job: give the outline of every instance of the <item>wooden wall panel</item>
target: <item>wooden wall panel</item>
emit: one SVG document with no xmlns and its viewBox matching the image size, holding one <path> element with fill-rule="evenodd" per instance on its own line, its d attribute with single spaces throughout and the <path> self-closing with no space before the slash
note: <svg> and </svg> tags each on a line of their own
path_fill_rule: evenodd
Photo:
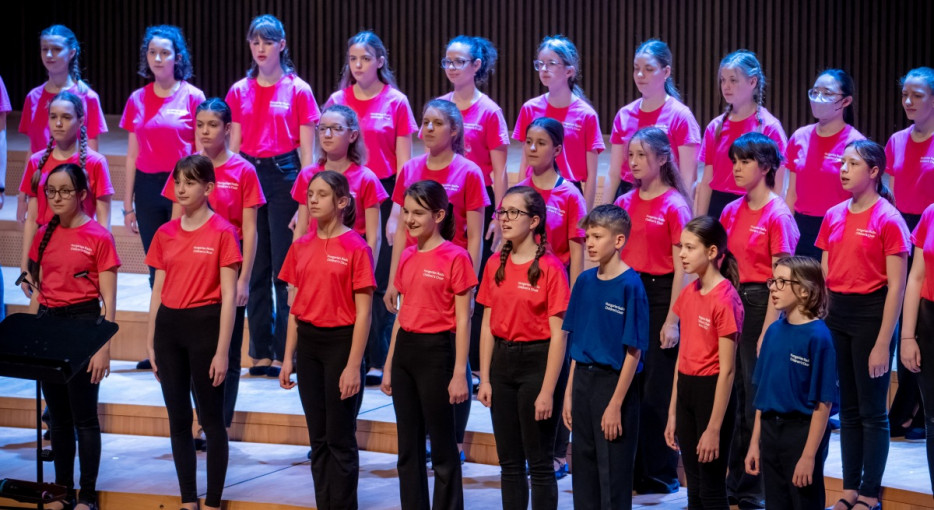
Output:
<svg viewBox="0 0 934 510">
<path fill-rule="evenodd" d="M 321 103 L 337 85 L 347 38 L 360 29 L 372 28 L 386 41 L 401 90 L 408 94 L 416 112 L 429 99 L 448 90 L 448 84 L 438 65 L 445 41 L 460 33 L 483 35 L 496 42 L 501 58 L 487 92 L 502 105 L 511 124 L 523 100 L 544 91 L 531 67 L 534 50 L 544 34 L 564 33 L 577 43 L 582 55 L 583 87 L 599 113 L 604 131 L 608 131 L 617 108 L 638 97 L 630 72 L 632 53 L 639 42 L 653 36 L 668 41 L 674 52 L 674 78 L 702 126 L 723 109 L 715 75 L 719 59 L 740 46 L 758 52 L 768 77 L 767 105 L 790 131 L 812 121 L 805 94 L 820 69 L 832 66 L 850 70 L 857 82 L 857 128 L 883 143 L 890 133 L 907 125 L 900 106 L 897 79 L 912 67 L 934 64 L 930 33 L 934 20 L 934 3 L 929 0 L 828 0 L 817 2 L 802 0 L 582 0 L 578 1 L 542 0 L 449 0 L 346 0 L 325 2 L 304 0 L 73 0 L 10 4 L 0 40 L 9 48 L 21 48 L 0 61 L 0 70 L 17 109 L 28 89 L 44 81 L 44 70 L 36 52 L 38 31 L 51 23 L 62 23 L 74 28 L 84 45 L 83 65 L 87 79 L 101 95 L 107 113 L 120 113 L 129 92 L 145 83 L 136 73 L 139 40 L 147 24 L 166 23 L 181 25 L 190 41 L 196 74 L 192 81 L 211 95 L 224 95 L 230 84 L 243 75 L 249 64 L 249 52 L 243 36 L 252 16 L 269 11 L 285 21 L 291 51 L 299 74 L 310 82 Z"/>
</svg>

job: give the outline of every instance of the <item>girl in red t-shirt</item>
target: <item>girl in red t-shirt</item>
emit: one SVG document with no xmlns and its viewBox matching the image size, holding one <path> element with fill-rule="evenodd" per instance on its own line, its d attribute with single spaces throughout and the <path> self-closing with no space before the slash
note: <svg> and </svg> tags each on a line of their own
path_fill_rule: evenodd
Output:
<svg viewBox="0 0 934 510">
<path fill-rule="evenodd" d="M 700 216 L 687 223 L 681 235 L 680 261 L 686 273 L 697 275 L 697 279 L 682 290 L 672 310 L 680 319 L 681 338 L 665 435 L 666 441 L 670 448 L 681 451 L 688 491 L 689 508 L 728 508 L 726 474 L 735 417 L 735 398 L 732 394 L 736 348 L 743 321 L 743 307 L 735 287 L 740 282 L 736 259 L 727 249 L 727 232 L 718 221 L 708 216 Z"/>
<path fill-rule="evenodd" d="M 908 120 L 912 121 L 912 125 L 891 135 L 886 145 L 886 173 L 890 175 L 896 206 L 905 218 L 910 229 L 914 228 L 920 220 L 920 216 L 927 206 L 934 202 L 934 70 L 929 67 L 920 67 L 911 70 L 901 79 L 902 91 L 902 105 Z"/>
<path fill-rule="evenodd" d="M 398 433 L 400 495 L 403 508 L 433 508 L 463 509 L 462 472 L 456 440 L 454 406 L 470 398 L 468 383 L 469 320 L 471 292 L 478 282 L 467 250 L 449 241 L 454 237 L 453 211 L 444 187 L 435 181 L 425 180 L 412 184 L 405 192 L 403 218 L 409 234 L 417 243 L 407 248 L 401 256 L 395 280 L 401 302 L 393 329 L 393 335 L 382 379 L 381 391 L 393 397 Z M 434 504 L 428 502 L 425 441 L 426 431 L 432 440 L 432 466 L 435 473 Z"/>
<path fill-rule="evenodd" d="M 375 286 L 372 253 L 364 240 L 353 229 L 356 209 L 348 180 L 339 172 L 324 170 L 312 176 L 306 192 L 306 206 L 315 222 L 315 230 L 298 239 L 291 247 L 279 276 L 293 287 L 285 356 L 279 379 L 283 388 L 290 389 L 297 384 L 290 379 L 293 368 L 293 355 L 297 360 L 297 382 L 310 437 L 312 472 L 318 506 L 330 508 L 357 508 L 359 457 L 356 439 L 356 416 L 362 396 L 363 357 L 370 325 L 372 293 Z M 325 115 L 323 126 L 330 126 Z"/>
<path fill-rule="evenodd" d="M 639 493 L 671 493 L 678 488 L 678 455 L 666 446 L 663 432 L 667 417 L 680 336 L 677 317 L 671 311 L 687 279 L 682 265 L 677 262 L 682 228 L 692 218 L 686 192 L 675 162 L 670 137 L 658 127 L 646 127 L 637 131 L 627 143 L 628 163 L 636 188 L 618 198 L 614 204 L 626 210 L 633 219 L 631 232 L 621 253 L 622 260 L 639 273 L 649 301 L 649 348 L 644 359 L 644 370 L 636 376 L 641 396 L 640 421 L 640 438 L 638 442 L 634 486 Z"/>
<path fill-rule="evenodd" d="M 182 216 L 163 225 L 157 231 L 145 262 L 156 269 L 150 309 L 147 342 L 153 372 L 161 384 L 169 420 L 171 444 L 184 509 L 195 510 L 199 508 L 196 478 L 196 457 L 191 432 L 193 418 L 190 393 L 193 388 L 200 410 L 200 422 L 206 436 L 207 450 L 207 485 L 205 508 L 219 509 L 226 473 L 228 454 L 228 439 L 224 419 L 224 385 L 235 314 L 237 272 L 242 261 L 236 228 L 211 209 L 208 200 L 216 185 L 214 166 L 207 156 L 193 155 L 180 159 L 173 172 L 176 199 L 183 209 Z"/>
<path fill-rule="evenodd" d="M 126 158 L 123 213 L 125 227 L 139 235 L 146 253 L 158 228 L 171 219 L 172 203 L 160 194 L 176 161 L 195 152 L 201 144 L 195 135 L 195 108 L 206 99 L 202 91 L 186 81 L 193 73 L 189 51 L 181 30 L 176 26 L 160 25 L 147 28 L 141 45 L 138 74 L 152 81 L 148 85 L 133 92 L 127 101 L 119 126 L 129 132 Z M 153 281 L 154 269 L 150 268 L 150 287 Z"/>
<path fill-rule="evenodd" d="M 681 102 L 681 97 L 672 77 L 672 52 L 665 42 L 655 39 L 644 42 L 636 49 L 633 64 L 633 79 L 641 95 L 639 99 L 621 108 L 614 119 L 611 137 L 609 184 L 604 188 L 604 203 L 611 203 L 621 195 L 629 191 L 633 185 L 632 170 L 628 163 L 628 145 L 636 132 L 647 127 L 657 127 L 665 133 L 672 148 L 672 161 L 692 194 L 697 172 L 697 149 L 701 139 L 700 128 L 691 110 Z"/>
<path fill-rule="evenodd" d="M 324 170 L 331 170 L 342 174 L 349 181 L 350 191 L 356 205 L 354 230 L 364 238 L 374 254 L 379 253 L 382 238 L 380 204 L 389 197 L 375 174 L 368 168 L 363 166 L 367 160 L 367 151 L 356 113 L 347 106 L 335 104 L 324 108 L 318 129 L 319 149 L 318 159 L 314 165 L 303 169 L 296 180 L 291 193 L 294 200 L 299 203 L 293 237 L 297 240 L 310 230 L 312 220 L 307 204 L 307 193 L 308 185 L 313 176 Z"/>
<path fill-rule="evenodd" d="M 858 502 L 873 509 L 879 500 L 882 477 L 889 449 L 889 422 L 887 414 L 888 377 L 889 365 L 895 346 L 893 338 L 905 291 L 908 251 L 910 247 L 906 222 L 890 201 L 891 195 L 881 180 L 887 161 L 883 148 L 869 139 L 849 143 L 844 151 L 840 177 L 843 188 L 852 194 L 852 198 L 829 209 L 824 218 L 815 245 L 823 250 L 822 263 L 830 293 L 830 303 L 826 322 L 834 339 L 840 394 L 840 438 L 843 455 L 843 498 L 835 504 L 834 510 L 847 510 Z"/>
<path fill-rule="evenodd" d="M 491 409 L 498 456 L 501 467 L 503 508 L 527 508 L 529 503 L 526 463 L 532 480 L 532 508 L 556 508 L 558 492 L 553 465 L 556 425 L 563 406 L 564 388 L 560 375 L 565 365 L 566 334 L 562 331 L 562 321 L 571 294 L 563 262 L 547 250 L 546 205 L 540 194 L 530 187 L 519 186 L 509 189 L 496 215 L 503 228 L 504 245 L 501 252 L 493 255 L 487 263 L 477 301 L 485 306 L 480 337 L 481 382 L 477 399 Z"/>
<path fill-rule="evenodd" d="M 34 154 L 29 159 L 19 189 L 29 200 L 27 208 L 27 220 L 24 227 L 21 270 L 27 270 L 28 253 L 39 226 L 46 224 L 52 217 L 48 199 L 41 191 L 45 185 L 48 174 L 55 167 L 64 163 L 77 163 L 87 177 L 89 189 L 82 200 L 84 214 L 94 217 L 100 225 L 109 230 L 111 198 L 114 192 L 105 158 L 88 146 L 86 114 L 82 100 L 70 92 L 62 91 L 53 98 L 48 108 L 48 124 L 51 134 L 45 150 Z M 23 283 L 22 287 L 28 298 L 33 290 Z"/>
<path fill-rule="evenodd" d="M 120 264 L 112 234 L 88 217 L 81 204 L 89 192 L 88 181 L 80 166 L 73 164 L 62 164 L 51 171 L 42 189 L 54 214 L 50 222 L 39 229 L 39 235 L 32 242 L 29 255 L 30 266 L 29 279 L 39 290 L 31 296 L 30 312 L 70 318 L 95 319 L 101 315 L 100 298 L 104 304 L 104 318 L 114 322 L 116 304 L 117 270 Z M 42 387 L 50 415 L 52 448 L 55 452 L 55 482 L 69 489 L 65 508 L 96 509 L 98 500 L 95 485 L 99 469 L 101 433 L 97 407 L 100 381 L 109 374 L 110 347 L 108 342 L 92 357 L 86 370 L 81 371 L 66 384 L 45 383 Z M 79 443 L 80 499 L 74 489 L 75 437 Z M 78 273 L 85 274 L 84 278 L 75 278 Z"/>
</svg>

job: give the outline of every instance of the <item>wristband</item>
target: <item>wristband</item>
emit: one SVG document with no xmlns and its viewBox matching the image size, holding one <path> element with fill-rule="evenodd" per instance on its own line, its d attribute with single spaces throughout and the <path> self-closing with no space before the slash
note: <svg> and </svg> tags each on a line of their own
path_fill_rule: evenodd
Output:
<svg viewBox="0 0 934 510">
<path fill-rule="evenodd" d="M 130 214 L 134 214 L 135 213 L 135 209 L 132 209 L 132 208 L 128 210 L 122 209 L 122 212 L 125 217 L 126 216 Z"/>
<path fill-rule="evenodd" d="M 906 337 L 901 337 L 902 340 L 908 339 L 917 340 L 917 336 L 910 336 Z"/>
</svg>

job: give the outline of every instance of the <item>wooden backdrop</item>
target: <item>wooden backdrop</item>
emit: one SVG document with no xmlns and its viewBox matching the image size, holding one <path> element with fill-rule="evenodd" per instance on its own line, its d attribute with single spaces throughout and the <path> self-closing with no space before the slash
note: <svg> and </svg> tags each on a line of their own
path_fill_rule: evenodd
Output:
<svg viewBox="0 0 934 510">
<path fill-rule="evenodd" d="M 582 55 L 583 88 L 598 111 L 606 134 L 619 107 L 638 97 L 631 76 L 632 53 L 639 42 L 654 36 L 669 42 L 674 54 L 673 77 L 702 127 L 724 108 L 715 78 L 718 62 L 727 52 L 745 47 L 758 53 L 768 78 L 766 104 L 790 132 L 811 121 L 806 93 L 820 69 L 833 66 L 848 70 L 856 79 L 856 127 L 882 144 L 890 133 L 907 125 L 901 105 L 898 78 L 914 66 L 934 66 L 934 1 L 928 0 L 511 0 L 52 0 L 6 4 L 0 40 L 8 51 L 0 61 L 0 73 L 18 110 L 26 92 L 46 79 L 38 54 L 38 33 L 49 24 L 62 23 L 74 29 L 83 45 L 82 65 L 88 82 L 100 93 L 106 113 L 120 114 L 130 92 L 145 83 L 136 73 L 141 35 L 147 25 L 165 23 L 182 26 L 192 50 L 195 75 L 192 81 L 209 95 L 223 96 L 233 82 L 244 75 L 251 59 L 244 36 L 252 16 L 270 12 L 284 21 L 297 72 L 311 84 L 320 104 L 337 85 L 347 38 L 361 29 L 374 29 L 386 42 L 401 90 L 408 95 L 417 113 L 425 101 L 448 90 L 448 83 L 438 65 L 446 41 L 461 33 L 486 36 L 496 44 L 501 56 L 487 92 L 502 105 L 511 126 L 523 100 L 544 92 L 531 65 L 537 45 L 546 34 L 564 33 L 577 44 Z"/>
</svg>

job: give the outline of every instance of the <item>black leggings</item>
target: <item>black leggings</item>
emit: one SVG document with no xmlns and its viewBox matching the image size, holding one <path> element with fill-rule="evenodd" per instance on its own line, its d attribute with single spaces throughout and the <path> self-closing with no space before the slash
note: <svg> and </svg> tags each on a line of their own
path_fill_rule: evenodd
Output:
<svg viewBox="0 0 934 510">
<path fill-rule="evenodd" d="M 921 299 L 917 327 L 918 343 L 920 350 L 922 362 L 921 372 L 917 374 L 924 403 L 926 438 L 926 449 L 930 479 L 934 488 L 934 367 L 932 363 L 934 359 L 934 302 L 926 299 Z"/>
<path fill-rule="evenodd" d="M 216 352 L 220 325 L 220 303 L 187 309 L 174 309 L 161 305 L 156 315 L 154 345 L 155 361 L 169 418 L 171 445 L 183 504 L 198 502 L 196 475 L 196 454 L 191 431 L 193 420 L 192 403 L 189 393 L 193 387 L 201 409 L 201 423 L 207 440 L 207 490 L 204 505 L 215 507 L 220 506 L 228 462 L 228 439 L 224 421 L 224 385 L 213 386 L 209 373 L 212 360 Z"/>
<path fill-rule="evenodd" d="M 80 501 L 86 503 L 97 503 L 96 483 L 99 471 L 101 454 L 101 431 L 98 416 L 98 406 L 99 384 L 91 384 L 91 374 L 83 367 L 67 384 L 46 383 L 42 385 L 44 396 L 51 419 L 50 424 L 51 443 L 54 454 L 55 483 L 68 489 L 70 499 L 74 500 L 74 462 L 76 454 L 75 439 L 77 435 L 77 452 L 80 468 Z M 93 319 L 100 316 L 100 306 L 97 300 L 58 308 L 40 307 L 40 311 L 51 316 L 78 319 Z"/>
</svg>

